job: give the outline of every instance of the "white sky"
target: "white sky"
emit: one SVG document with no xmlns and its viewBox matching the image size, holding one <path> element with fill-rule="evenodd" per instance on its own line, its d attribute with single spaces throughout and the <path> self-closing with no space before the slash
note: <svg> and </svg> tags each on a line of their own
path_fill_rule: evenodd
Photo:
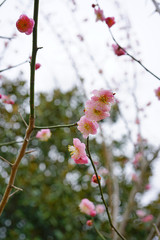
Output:
<svg viewBox="0 0 160 240">
<path fill-rule="evenodd" d="M 111 46 L 113 42 L 106 26 L 100 22 L 95 23 L 95 17 L 93 8 L 91 8 L 91 4 L 96 2 L 89 0 L 76 0 L 77 5 L 76 9 L 71 0 L 40 0 L 39 30 L 38 37 L 38 46 L 43 47 L 38 53 L 37 62 L 41 63 L 42 67 L 36 71 L 36 91 L 48 91 L 59 86 L 64 92 L 76 85 L 81 89 L 81 84 L 77 77 L 77 68 L 79 75 L 85 79 L 84 84 L 87 95 L 95 88 L 106 88 L 106 80 L 116 94 L 117 98 L 121 101 L 121 107 L 130 127 L 133 127 L 135 119 L 134 103 L 131 94 L 134 84 L 133 75 L 136 75 L 137 87 L 135 93 L 138 98 L 138 102 L 141 108 L 151 100 L 152 106 L 146 111 L 147 119 L 141 113 L 141 119 L 143 119 L 142 130 L 142 135 L 158 147 L 160 144 L 159 125 L 160 119 L 160 103 L 155 96 L 154 90 L 160 86 L 160 82 L 148 73 L 145 72 L 137 63 L 133 64 L 128 56 L 117 57 L 114 54 Z M 160 15 L 154 13 L 154 7 L 151 0 L 119 0 L 115 1 L 111 0 L 101 0 L 98 1 L 106 16 L 114 16 L 117 22 L 112 28 L 113 33 L 120 45 L 125 47 L 130 44 L 132 48 L 127 48 L 129 52 L 142 61 L 143 64 L 160 77 L 160 33 L 159 29 L 160 23 Z M 31 55 L 31 47 L 32 35 L 28 36 L 20 33 L 16 30 L 15 23 L 21 14 L 25 14 L 32 18 L 33 6 L 33 1 L 23 0 L 11 1 L 7 0 L 4 5 L 0 8 L 0 22 L 1 36 L 11 36 L 14 32 L 18 36 L 10 42 L 8 48 L 4 50 L 4 41 L 0 39 L 0 53 L 3 61 L 0 61 L 0 70 L 10 65 L 14 65 L 24 61 Z M 3 75 L 13 80 L 18 76 L 20 71 L 23 71 L 24 78 L 29 82 L 29 63 L 15 69 L 7 71 Z M 156 192 L 160 191 L 159 180 L 160 182 L 160 160 L 156 165 L 156 180 L 152 180 L 152 184 Z M 119 125 L 110 132 L 116 138 L 120 136 Z M 79 34 L 84 37 L 84 42 L 81 42 L 77 36 Z M 104 74 L 100 75 L 97 69 L 102 69 Z M 133 135 L 136 139 L 136 126 L 134 126 L 135 130 Z M 121 131 L 126 131 L 122 123 Z M 75 69 L 72 67 L 75 63 Z"/>
</svg>

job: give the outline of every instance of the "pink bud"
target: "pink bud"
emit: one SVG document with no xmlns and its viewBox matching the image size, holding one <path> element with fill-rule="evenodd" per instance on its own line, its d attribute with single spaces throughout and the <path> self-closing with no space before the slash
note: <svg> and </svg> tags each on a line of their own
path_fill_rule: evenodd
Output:
<svg viewBox="0 0 160 240">
<path fill-rule="evenodd" d="M 89 226 L 92 226 L 93 225 L 93 221 L 91 220 L 89 220 L 85 223 Z"/>
<path fill-rule="evenodd" d="M 109 18 L 105 18 L 105 21 L 109 28 L 111 28 L 115 23 L 115 18 L 113 17 L 107 17 Z"/>
<path fill-rule="evenodd" d="M 35 70 L 39 69 L 41 66 L 41 64 L 40 63 L 36 63 L 35 66 Z"/>
</svg>

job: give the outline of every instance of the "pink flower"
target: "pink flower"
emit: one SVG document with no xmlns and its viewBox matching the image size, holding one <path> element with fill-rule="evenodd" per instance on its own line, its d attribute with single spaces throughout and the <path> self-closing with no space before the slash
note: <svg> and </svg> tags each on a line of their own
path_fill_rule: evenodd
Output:
<svg viewBox="0 0 160 240">
<path fill-rule="evenodd" d="M 153 220 L 153 215 L 149 214 L 151 215 L 148 215 L 142 218 L 141 221 L 144 222 L 149 222 Z"/>
<path fill-rule="evenodd" d="M 110 110 L 110 106 L 103 106 L 97 101 L 89 100 L 86 102 L 85 109 L 85 115 L 89 120 L 94 121 L 99 121 L 103 119 L 105 119 L 105 118 L 110 116 L 109 111 Z"/>
<path fill-rule="evenodd" d="M 96 213 L 98 214 L 102 214 L 103 212 L 104 214 L 105 208 L 103 204 L 97 204 L 96 207 Z"/>
<path fill-rule="evenodd" d="M 146 214 L 146 212 L 142 210 L 137 210 L 136 212 L 137 216 L 141 218 L 145 216 Z"/>
<path fill-rule="evenodd" d="M 23 16 L 22 14 L 16 23 L 16 26 L 19 31 L 26 34 L 27 35 L 31 34 L 33 31 L 34 25 L 35 23 L 33 19 L 32 18 L 28 18 L 27 16 L 23 14 Z"/>
<path fill-rule="evenodd" d="M 42 141 L 46 141 L 51 137 L 51 133 L 50 129 L 43 129 L 39 131 L 38 131 L 36 135 L 36 138 L 38 138 Z"/>
<path fill-rule="evenodd" d="M 92 202 L 85 198 L 86 199 L 82 199 L 79 205 L 80 211 L 84 213 L 93 217 L 96 215 L 95 207 L 93 203 L 94 202 Z"/>
<path fill-rule="evenodd" d="M 93 225 L 93 221 L 91 220 L 87 220 L 86 225 L 91 226 Z"/>
<path fill-rule="evenodd" d="M 88 134 L 95 134 L 97 133 L 98 123 L 94 121 L 90 121 L 90 120 L 85 117 L 87 116 L 82 116 L 78 122 L 77 121 L 78 126 L 79 127 L 77 127 L 80 132 L 82 133 L 84 138 L 86 138 L 90 135 Z"/>
<path fill-rule="evenodd" d="M 114 103 L 114 94 L 109 90 L 99 89 L 101 90 L 93 90 L 92 93 L 93 94 L 95 95 L 91 97 L 91 100 L 98 102 L 101 106 L 104 106 L 109 105 L 113 103 Z"/>
<path fill-rule="evenodd" d="M 159 101 L 160 99 L 160 87 L 156 89 L 155 92 L 155 93 L 158 98 Z"/>
<path fill-rule="evenodd" d="M 71 153 L 71 158 L 74 159 L 75 163 L 80 164 L 86 164 L 88 163 L 88 159 L 86 155 L 85 146 L 85 145 L 86 144 L 82 143 L 81 142 L 78 138 L 74 138 L 73 141 L 74 146 L 68 146 L 68 149 Z"/>
<path fill-rule="evenodd" d="M 95 173 L 92 177 L 91 181 L 95 183 L 98 183 L 98 180 L 99 179 L 100 182 L 101 178 L 98 174 L 98 179 L 97 179 L 96 174 Z"/>
<path fill-rule="evenodd" d="M 137 166 L 142 159 L 143 155 L 140 151 L 139 154 L 138 152 L 135 156 L 135 158 L 133 162 L 134 166 L 137 167 Z"/>
<path fill-rule="evenodd" d="M 109 18 L 105 18 L 105 21 L 109 28 L 111 28 L 115 23 L 115 18 L 113 17 L 107 17 Z"/>
<path fill-rule="evenodd" d="M 36 63 L 35 66 L 35 70 L 39 69 L 41 66 L 41 64 L 40 63 Z"/>
<path fill-rule="evenodd" d="M 104 21 L 105 19 L 104 15 L 103 10 L 99 9 L 101 8 L 96 9 L 95 7 L 94 11 L 96 15 L 96 21 Z"/>
<path fill-rule="evenodd" d="M 2 102 L 8 104 L 13 104 L 16 103 L 12 100 L 11 100 L 9 96 L 3 95 L 0 94 L 0 99 L 2 99 Z"/>
<path fill-rule="evenodd" d="M 125 51 L 117 45 L 113 44 L 112 46 L 115 54 L 118 56 L 120 56 L 125 55 Z"/>
<path fill-rule="evenodd" d="M 151 185 L 149 184 L 148 184 L 145 186 L 145 190 L 147 190 L 151 189 Z"/>
</svg>

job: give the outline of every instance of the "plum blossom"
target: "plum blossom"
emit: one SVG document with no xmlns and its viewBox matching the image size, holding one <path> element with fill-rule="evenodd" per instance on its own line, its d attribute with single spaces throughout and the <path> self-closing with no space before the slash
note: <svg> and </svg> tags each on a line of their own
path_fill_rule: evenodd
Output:
<svg viewBox="0 0 160 240">
<path fill-rule="evenodd" d="M 141 221 L 144 222 L 149 222 L 153 220 L 153 215 L 149 214 L 151 215 L 148 215 L 142 218 Z"/>
<path fill-rule="evenodd" d="M 109 28 L 111 28 L 115 23 L 115 18 L 113 17 L 109 17 L 105 18 L 105 21 Z"/>
<path fill-rule="evenodd" d="M 86 225 L 91 226 L 93 225 L 93 221 L 91 220 L 87 220 Z"/>
<path fill-rule="evenodd" d="M 137 216 L 141 218 L 145 216 L 146 214 L 146 212 L 142 210 L 140 210 L 140 209 L 136 211 Z"/>
<path fill-rule="evenodd" d="M 51 133 L 50 129 L 43 129 L 39 131 L 38 131 L 36 135 L 36 138 L 38 138 L 42 141 L 46 141 L 51 137 Z"/>
<path fill-rule="evenodd" d="M 99 178 L 99 182 L 101 179 L 102 178 L 98 175 L 98 180 L 97 177 L 96 174 L 94 174 L 91 179 L 91 182 L 98 183 L 98 181 Z"/>
<path fill-rule="evenodd" d="M 96 215 L 95 206 L 91 201 L 85 198 L 83 199 L 82 199 L 79 205 L 80 211 L 84 213 L 93 217 Z"/>
<path fill-rule="evenodd" d="M 35 66 L 35 70 L 39 69 L 41 66 L 41 64 L 40 63 L 36 63 Z"/>
<path fill-rule="evenodd" d="M 15 102 L 12 100 L 11 100 L 9 96 L 4 95 L 0 94 L 0 99 L 2 99 L 2 102 L 8 104 L 12 104 L 12 106 Z"/>
<path fill-rule="evenodd" d="M 84 143 L 80 143 L 82 142 L 77 138 L 74 138 L 73 141 L 74 146 L 70 146 L 69 144 L 68 149 L 71 153 L 71 158 L 74 159 L 75 163 L 80 164 L 87 164 L 88 162 L 88 158 L 86 154 L 85 148 L 85 144 Z"/>
<path fill-rule="evenodd" d="M 97 101 L 89 100 L 86 102 L 85 109 L 85 115 L 89 120 L 94 121 L 99 121 L 103 119 L 105 119 L 105 118 L 110 116 L 109 111 L 110 110 L 110 106 L 103 106 Z"/>
<path fill-rule="evenodd" d="M 133 162 L 134 166 L 137 167 L 137 166 L 142 159 L 143 155 L 140 151 L 139 154 L 138 152 L 135 156 L 135 158 Z"/>
<path fill-rule="evenodd" d="M 149 184 L 148 184 L 145 186 L 145 190 L 150 190 L 151 189 L 151 185 Z"/>
<path fill-rule="evenodd" d="M 105 208 L 103 204 L 97 204 L 96 207 L 96 213 L 98 214 L 102 214 L 103 212 L 104 214 Z"/>
<path fill-rule="evenodd" d="M 98 102 L 100 105 L 104 107 L 104 106 L 109 105 L 114 103 L 114 93 L 113 93 L 109 90 L 99 89 L 101 90 L 93 90 L 92 93 L 94 96 L 91 97 L 91 100 Z"/>
<path fill-rule="evenodd" d="M 86 138 L 90 135 L 88 134 L 96 134 L 97 132 L 98 126 L 99 126 L 97 122 L 93 121 L 90 121 L 90 120 L 85 117 L 87 116 L 82 116 L 78 122 L 77 121 L 78 126 L 77 129 L 82 133 L 84 138 Z"/>
<path fill-rule="evenodd" d="M 99 9 L 101 8 L 96 9 L 95 7 L 94 11 L 96 15 L 96 21 L 104 21 L 105 19 L 104 15 L 103 10 Z"/>
<path fill-rule="evenodd" d="M 158 98 L 159 101 L 160 99 L 160 87 L 158 87 L 155 91 L 155 93 Z"/>
<path fill-rule="evenodd" d="M 16 23 L 16 26 L 19 31 L 26 34 L 26 35 L 30 35 L 33 31 L 34 25 L 35 23 L 33 19 L 32 18 L 28 18 L 27 16 L 23 14 L 23 15 L 20 16 Z"/>
<path fill-rule="evenodd" d="M 126 54 L 124 50 L 117 45 L 113 44 L 112 47 L 114 51 L 114 52 L 117 56 L 121 56 Z"/>
</svg>

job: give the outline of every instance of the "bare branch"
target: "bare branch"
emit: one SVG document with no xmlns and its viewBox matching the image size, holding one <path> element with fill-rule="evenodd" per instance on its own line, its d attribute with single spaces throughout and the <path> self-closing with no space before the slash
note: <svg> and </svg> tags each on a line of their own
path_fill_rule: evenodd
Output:
<svg viewBox="0 0 160 240">
<path fill-rule="evenodd" d="M 15 68 L 24 64 L 30 61 L 28 60 L 27 60 L 23 62 L 13 66 L 11 66 L 7 68 L 0 70 L 0 73 L 11 69 Z"/>
<path fill-rule="evenodd" d="M 24 119 L 21 113 L 19 112 L 18 112 L 20 116 L 26 127 L 28 127 L 28 125 Z"/>
<path fill-rule="evenodd" d="M 5 0 L 0 4 L 0 7 L 7 1 Z"/>
<path fill-rule="evenodd" d="M 0 155 L 0 159 L 7 163 L 12 167 L 13 164 L 11 163 L 7 160 L 1 156 Z"/>
<path fill-rule="evenodd" d="M 13 38 L 14 37 L 10 37 L 0 36 L 0 39 L 12 40 Z"/>
<path fill-rule="evenodd" d="M 61 128 L 65 128 L 70 127 L 68 128 L 72 127 L 77 126 L 77 123 L 73 123 L 73 124 L 62 125 L 48 126 L 36 126 L 34 127 L 35 131 L 37 129 L 52 129 Z"/>
<path fill-rule="evenodd" d="M 155 7 L 156 11 L 156 12 L 160 14 L 160 4 L 155 0 L 151 0 Z"/>
</svg>

